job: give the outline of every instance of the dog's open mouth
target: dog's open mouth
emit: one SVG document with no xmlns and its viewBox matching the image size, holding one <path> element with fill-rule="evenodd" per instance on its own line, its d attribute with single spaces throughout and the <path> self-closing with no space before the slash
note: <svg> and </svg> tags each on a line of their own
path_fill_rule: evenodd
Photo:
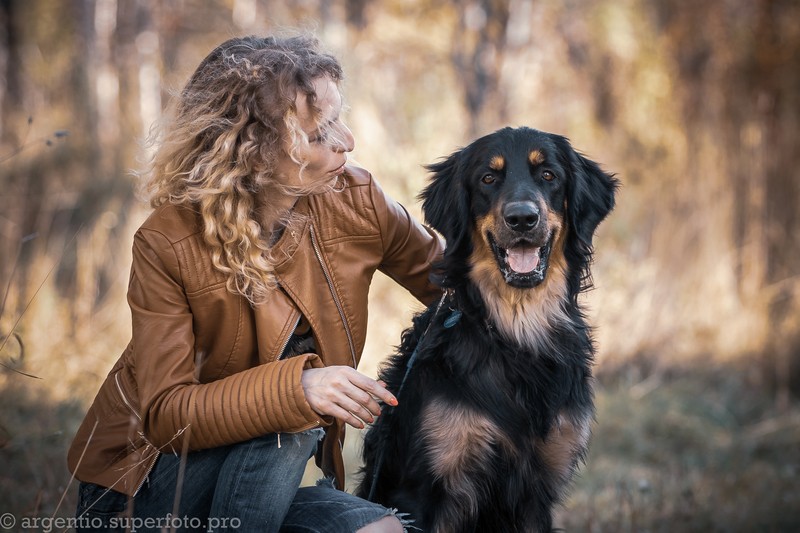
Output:
<svg viewBox="0 0 800 533">
<path fill-rule="evenodd" d="M 508 248 L 500 247 L 490 232 L 487 239 L 495 256 L 500 271 L 508 284 L 516 287 L 529 288 L 540 284 L 545 278 L 553 239 L 552 234 L 543 246 L 536 246 L 531 242 L 524 240 L 517 241 Z"/>
</svg>

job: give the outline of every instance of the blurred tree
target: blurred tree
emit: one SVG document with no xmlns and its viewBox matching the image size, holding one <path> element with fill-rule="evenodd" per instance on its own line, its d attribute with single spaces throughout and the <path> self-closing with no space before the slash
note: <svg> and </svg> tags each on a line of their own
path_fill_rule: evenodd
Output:
<svg viewBox="0 0 800 533">
<path fill-rule="evenodd" d="M 361 31 L 365 28 L 367 21 L 366 14 L 367 0 L 345 0 L 346 18 L 347 24 L 357 31 Z M 323 2 L 323 5 L 328 3 Z"/>
<path fill-rule="evenodd" d="M 800 394 L 800 333 L 797 315 L 800 305 L 800 216 L 800 125 L 797 119 L 800 108 L 800 31 L 797 26 L 800 15 L 800 3 L 790 0 L 760 0 L 753 5 L 755 25 L 751 34 L 751 43 L 742 51 L 740 63 L 732 72 L 732 80 L 741 90 L 727 92 L 731 114 L 739 122 L 734 129 L 739 131 L 741 153 L 754 155 L 756 163 L 755 174 L 740 172 L 749 162 L 743 161 L 734 172 L 737 197 L 736 226 L 742 266 L 754 260 L 762 264 L 753 272 L 742 271 L 745 286 L 744 275 L 751 274 L 768 299 L 769 322 L 771 326 L 766 356 L 775 366 L 779 407 L 788 408 L 791 388 Z"/>
<path fill-rule="evenodd" d="M 23 71 L 16 67 L 21 63 L 20 52 L 19 18 L 16 14 L 17 6 L 13 0 L 0 0 L 0 42 L 0 72 L 5 83 L 0 85 L 0 142 L 12 142 L 16 139 L 13 131 L 9 131 L 8 120 L 13 114 L 13 110 L 18 108 L 21 100 L 22 88 L 21 75 Z"/>
<path fill-rule="evenodd" d="M 696 170 L 717 167 L 713 174 L 703 174 L 703 183 L 716 182 L 713 191 L 730 191 L 730 204 L 718 197 L 690 206 L 694 210 L 709 210 L 720 214 L 712 219 L 730 221 L 729 237 L 736 254 L 739 294 L 745 305 L 763 307 L 768 330 L 764 358 L 782 406 L 787 407 L 791 388 L 800 391 L 800 333 L 797 314 L 800 309 L 800 217 L 796 206 L 800 203 L 800 125 L 797 120 L 800 109 L 800 34 L 796 22 L 800 16 L 800 4 L 792 0 L 759 0 L 752 2 L 730 2 L 722 0 L 689 4 L 675 0 L 651 3 L 658 25 L 667 36 L 678 79 L 676 94 L 681 106 L 687 146 L 686 171 L 679 185 L 686 194 L 695 194 L 699 184 Z M 714 228 L 702 228 L 709 235 Z"/>
<path fill-rule="evenodd" d="M 459 9 L 458 23 L 452 43 L 451 58 L 458 77 L 462 82 L 466 110 L 469 115 L 469 137 L 475 137 L 506 121 L 505 96 L 502 91 L 501 82 L 509 14 L 509 0 L 459 0 L 455 3 Z"/>
<path fill-rule="evenodd" d="M 113 134 L 119 130 L 107 127 L 114 118 L 106 115 L 116 105 L 110 88 L 115 77 L 114 66 L 107 53 L 107 42 L 99 42 L 97 2 L 93 0 L 66 3 L 50 0 L 31 2 L 8 0 L 2 3 L 6 26 L 14 28 L 18 36 L 6 50 L 12 88 L 4 102 L 2 147 L 5 153 L 20 152 L 0 167 L 3 193 L 0 197 L 4 226 L 4 252 L 14 249 L 24 241 L 14 286 L 20 291 L 15 301 L 20 311 L 38 287 L 28 282 L 30 261 L 41 254 L 52 253 L 71 242 L 60 256 L 55 276 L 64 295 L 76 301 L 84 298 L 93 303 L 105 274 L 100 270 L 90 287 L 77 283 L 77 253 L 73 239 L 82 228 L 89 228 L 112 204 L 121 207 L 130 196 L 130 185 L 119 179 L 124 165 L 117 152 L 124 144 Z M 0 259 L 4 273 L 17 254 L 4 253 Z M 28 128 L 20 127 L 29 115 Z M 38 237 L 29 240 L 24 237 L 33 234 Z M 66 129 L 72 134 L 64 139 Z M 107 38 L 110 32 L 100 35 Z"/>
</svg>

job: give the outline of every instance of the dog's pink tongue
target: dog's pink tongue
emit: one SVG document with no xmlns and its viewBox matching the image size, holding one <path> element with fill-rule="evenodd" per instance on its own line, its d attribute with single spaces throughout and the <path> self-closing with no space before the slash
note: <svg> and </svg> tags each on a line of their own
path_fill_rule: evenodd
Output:
<svg viewBox="0 0 800 533">
<path fill-rule="evenodd" d="M 511 269 L 518 273 L 528 273 L 534 270 L 537 266 L 539 262 L 539 247 L 520 246 L 520 247 L 511 248 L 507 250 L 507 257 L 508 263 Z"/>
</svg>

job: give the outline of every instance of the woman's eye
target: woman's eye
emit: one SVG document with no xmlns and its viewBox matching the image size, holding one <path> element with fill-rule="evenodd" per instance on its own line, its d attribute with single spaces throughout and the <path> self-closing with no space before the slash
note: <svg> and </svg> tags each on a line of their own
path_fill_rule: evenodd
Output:
<svg viewBox="0 0 800 533">
<path fill-rule="evenodd" d="M 323 143 L 327 141 L 329 137 L 329 133 L 326 131 L 327 132 L 322 132 L 309 139 L 309 143 L 312 144 L 319 144 Z"/>
<path fill-rule="evenodd" d="M 486 174 L 481 178 L 481 182 L 488 185 L 493 183 L 497 180 L 496 179 L 492 174 Z"/>
<path fill-rule="evenodd" d="M 545 179 L 547 181 L 552 181 L 554 178 L 555 180 L 555 175 L 550 171 L 544 171 L 542 174 L 543 179 Z"/>
</svg>

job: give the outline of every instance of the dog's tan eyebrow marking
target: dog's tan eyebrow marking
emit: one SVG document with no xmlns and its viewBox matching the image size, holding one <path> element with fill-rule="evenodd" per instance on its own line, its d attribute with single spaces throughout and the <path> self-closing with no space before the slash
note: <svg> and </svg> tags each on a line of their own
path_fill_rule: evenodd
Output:
<svg viewBox="0 0 800 533">
<path fill-rule="evenodd" d="M 545 158 L 543 153 L 537 149 L 533 149 L 529 154 L 529 160 L 531 164 L 536 165 L 543 163 Z"/>
<path fill-rule="evenodd" d="M 501 171 L 505 166 L 505 158 L 501 155 L 496 155 L 491 158 L 489 166 L 492 170 Z"/>
</svg>

